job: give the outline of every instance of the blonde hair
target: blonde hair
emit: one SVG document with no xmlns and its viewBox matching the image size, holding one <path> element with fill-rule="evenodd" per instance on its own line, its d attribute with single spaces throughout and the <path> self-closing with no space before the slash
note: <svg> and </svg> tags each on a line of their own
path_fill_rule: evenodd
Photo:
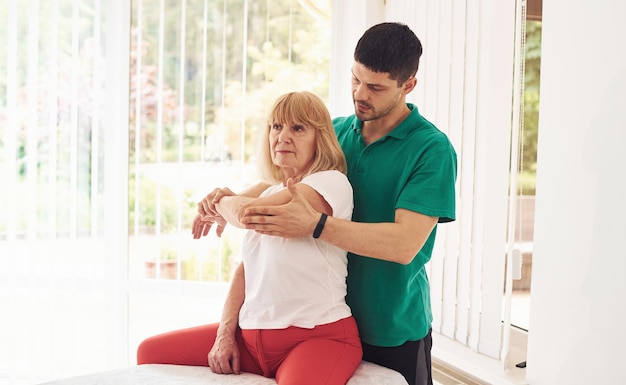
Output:
<svg viewBox="0 0 626 385">
<path fill-rule="evenodd" d="M 269 144 L 269 133 L 273 123 L 295 124 L 316 128 L 315 150 L 314 157 L 309 168 L 305 174 L 308 175 L 319 171 L 336 170 L 346 174 L 347 168 L 345 157 L 337 139 L 329 112 L 324 103 L 317 95 L 307 91 L 291 92 L 282 95 L 275 101 L 269 113 L 266 126 L 262 136 L 260 150 L 260 161 L 259 165 L 261 176 L 265 181 L 272 183 L 279 183 L 283 181 L 283 175 L 280 167 L 272 162 Z"/>
</svg>

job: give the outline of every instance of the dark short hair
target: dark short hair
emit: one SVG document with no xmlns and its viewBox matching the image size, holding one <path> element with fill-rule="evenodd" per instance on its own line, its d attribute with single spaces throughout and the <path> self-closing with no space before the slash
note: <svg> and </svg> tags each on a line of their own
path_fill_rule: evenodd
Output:
<svg viewBox="0 0 626 385">
<path fill-rule="evenodd" d="M 354 60 L 375 72 L 389 73 L 391 79 L 397 80 L 399 85 L 416 74 L 419 66 L 419 60 L 422 53 L 422 46 L 420 41 L 411 29 L 405 24 L 394 22 L 385 22 L 370 27 L 359 40 L 354 51 Z"/>
</svg>

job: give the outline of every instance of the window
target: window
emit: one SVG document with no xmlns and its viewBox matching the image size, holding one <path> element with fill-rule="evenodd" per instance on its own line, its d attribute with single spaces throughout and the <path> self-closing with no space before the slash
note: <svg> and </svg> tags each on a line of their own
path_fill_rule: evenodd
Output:
<svg viewBox="0 0 626 385">
<path fill-rule="evenodd" d="M 191 239 L 190 230 L 197 203 L 212 188 L 225 184 L 236 191 L 254 182 L 257 174 L 254 161 L 259 135 L 264 126 L 266 111 L 277 96 L 289 90 L 309 89 L 328 101 L 330 66 L 330 34 L 330 2 L 275 0 L 263 2 L 188 0 L 171 2 L 137 1 L 133 2 L 131 72 L 130 190 L 131 275 L 208 282 L 229 282 L 231 269 L 239 258 L 238 251 L 241 232 L 229 227 L 220 240 L 212 235 L 201 241 Z"/>
<path fill-rule="evenodd" d="M 527 331 L 529 326 L 528 322 L 530 299 L 530 286 L 532 274 L 532 266 L 534 222 L 535 182 L 537 158 L 537 142 L 539 107 L 539 82 L 541 55 L 541 17 L 536 15 L 532 19 L 527 18 L 525 25 L 524 64 L 523 89 L 521 90 L 522 106 L 520 120 L 518 176 L 517 187 L 516 221 L 514 230 L 516 247 L 519 252 L 519 266 L 519 274 L 514 277 L 513 286 L 513 302 L 511 320 L 512 324 Z"/>
<path fill-rule="evenodd" d="M 265 110 L 275 97 L 289 89 L 308 89 L 329 100 L 330 2 L 322 1 L 271 0 L 260 2 L 241 0 L 177 0 L 145 1 L 61 0 L 38 3 L 9 0 L 0 5 L 0 175 L 3 185 L 0 191 L 0 318 L 0 383 L 34 383 L 132 364 L 137 343 L 151 333 L 215 320 L 220 311 L 231 264 L 237 259 L 237 235 L 233 228 L 221 241 L 213 235 L 200 241 L 191 241 L 190 228 L 197 200 L 219 181 L 237 190 L 255 178 L 254 157 L 257 133 L 264 121 Z M 175 260 L 174 274 L 167 275 L 168 260 Z M 145 262 L 159 261 L 151 272 Z"/>
</svg>

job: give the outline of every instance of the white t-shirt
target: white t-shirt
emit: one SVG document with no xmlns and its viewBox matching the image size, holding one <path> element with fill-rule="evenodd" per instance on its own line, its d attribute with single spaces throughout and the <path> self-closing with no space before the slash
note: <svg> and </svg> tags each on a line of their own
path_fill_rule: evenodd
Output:
<svg viewBox="0 0 626 385">
<path fill-rule="evenodd" d="M 244 238 L 242 246 L 242 257 L 245 269 L 245 300 L 239 314 L 239 324 L 242 329 L 280 329 L 292 326 L 308 328 L 337 321 L 351 315 L 351 310 L 345 302 L 347 267 L 347 252 L 335 246 L 309 236 L 301 238 L 286 238 L 264 235 L 249 230 Z M 352 188 L 346 176 L 339 171 L 323 171 L 305 177 L 300 183 L 306 184 L 322 195 L 333 211 L 333 218 L 351 219 L 353 204 Z M 286 188 L 282 184 L 268 187 L 260 196 L 269 195 Z"/>
</svg>

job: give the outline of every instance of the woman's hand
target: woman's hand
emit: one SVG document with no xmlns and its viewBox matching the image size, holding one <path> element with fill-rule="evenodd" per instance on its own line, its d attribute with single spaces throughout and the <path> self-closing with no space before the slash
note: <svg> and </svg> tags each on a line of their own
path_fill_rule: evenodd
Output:
<svg viewBox="0 0 626 385">
<path fill-rule="evenodd" d="M 235 338 L 235 336 L 230 333 L 225 333 L 219 334 L 218 335 L 212 348 L 208 355 L 208 362 L 211 369 L 214 373 L 223 374 L 239 374 L 240 372 L 239 350 Z"/>
<path fill-rule="evenodd" d="M 237 195 L 228 188 L 216 188 L 198 203 L 198 214 L 204 217 L 213 217 L 220 216 L 216 209 L 215 205 L 219 202 L 222 197 L 227 196 Z"/>
<path fill-rule="evenodd" d="M 192 232 L 194 239 L 198 239 L 208 234 L 213 224 L 217 225 L 216 230 L 216 234 L 219 238 L 224 230 L 226 223 L 225 219 L 218 213 L 215 206 L 222 197 L 236 195 L 228 188 L 216 188 L 201 200 L 197 205 L 198 212 L 192 224 Z"/>
<path fill-rule="evenodd" d="M 215 224 L 217 225 L 216 230 L 216 234 L 219 238 L 224 230 L 226 223 L 224 219 L 219 216 L 218 217 L 204 216 L 204 217 L 199 214 L 197 214 L 193 221 L 192 226 L 192 233 L 194 239 L 198 239 L 208 234 L 212 226 Z"/>
</svg>

